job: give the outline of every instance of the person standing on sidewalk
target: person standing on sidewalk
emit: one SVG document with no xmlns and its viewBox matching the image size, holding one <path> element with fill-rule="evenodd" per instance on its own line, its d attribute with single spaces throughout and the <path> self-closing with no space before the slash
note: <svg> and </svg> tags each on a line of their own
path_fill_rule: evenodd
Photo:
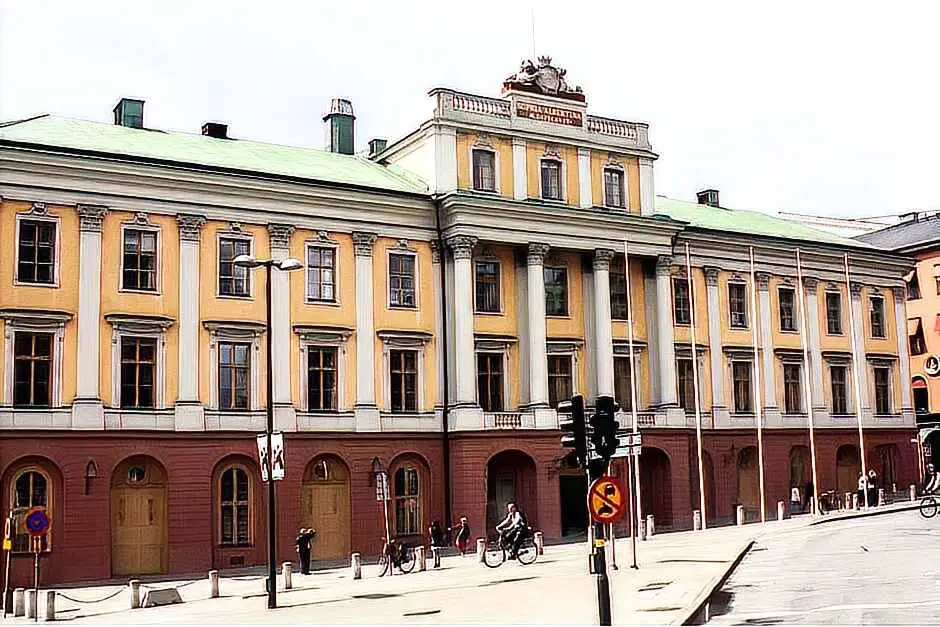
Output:
<svg viewBox="0 0 940 627">
<path fill-rule="evenodd" d="M 459 525 L 453 526 L 448 529 L 452 534 L 456 527 L 456 535 L 454 541 L 456 549 L 460 552 L 461 556 L 465 555 L 469 547 L 471 535 L 471 531 L 467 517 L 464 516 L 460 517 Z"/>
<path fill-rule="evenodd" d="M 299 556 L 301 569 L 301 574 L 306 575 L 310 575 L 311 548 L 311 544 L 313 539 L 316 534 L 316 530 L 301 528 L 296 539 L 296 550 Z"/>
</svg>

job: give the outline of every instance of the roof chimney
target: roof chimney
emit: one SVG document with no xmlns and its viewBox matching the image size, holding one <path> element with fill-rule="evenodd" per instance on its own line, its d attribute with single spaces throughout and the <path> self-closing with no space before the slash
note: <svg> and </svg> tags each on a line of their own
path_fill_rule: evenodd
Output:
<svg viewBox="0 0 940 627">
<path fill-rule="evenodd" d="M 201 135 L 220 139 L 228 139 L 227 132 L 227 126 L 228 125 L 214 122 L 207 122 L 202 125 Z"/>
<path fill-rule="evenodd" d="M 384 151 L 387 146 L 388 140 L 383 138 L 374 138 L 369 141 L 369 157 L 372 158 L 376 157 L 379 154 Z"/>
<path fill-rule="evenodd" d="M 144 100 L 139 100 L 126 98 L 122 98 L 117 104 L 113 110 L 114 116 L 114 124 L 126 127 L 139 129 L 143 128 L 143 116 Z"/>
<path fill-rule="evenodd" d="M 327 143 L 326 148 L 331 152 L 350 155 L 354 154 L 354 117 L 352 103 L 347 99 L 334 98 L 331 103 L 330 112 L 322 119 L 326 124 Z"/>
<path fill-rule="evenodd" d="M 715 189 L 706 189 L 697 193 L 697 200 L 698 204 L 714 207 L 719 207 L 719 192 Z"/>
</svg>

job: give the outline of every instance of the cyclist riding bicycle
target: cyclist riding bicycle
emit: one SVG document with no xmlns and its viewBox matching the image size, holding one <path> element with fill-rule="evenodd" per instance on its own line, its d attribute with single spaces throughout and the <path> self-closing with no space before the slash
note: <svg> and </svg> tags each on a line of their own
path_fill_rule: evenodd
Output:
<svg viewBox="0 0 940 627">
<path fill-rule="evenodd" d="M 507 503 L 507 515 L 505 519 L 497 525 L 495 529 L 499 532 L 505 544 L 510 547 L 508 559 L 515 559 L 519 548 L 524 539 L 527 526 L 524 515 L 520 512 L 514 502 Z"/>
</svg>

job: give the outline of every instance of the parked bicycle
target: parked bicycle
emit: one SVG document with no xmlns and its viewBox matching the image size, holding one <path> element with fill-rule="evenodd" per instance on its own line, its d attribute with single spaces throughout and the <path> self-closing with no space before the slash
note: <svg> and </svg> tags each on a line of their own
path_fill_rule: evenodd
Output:
<svg viewBox="0 0 940 627">
<path fill-rule="evenodd" d="M 503 535 L 497 532 L 490 539 L 484 551 L 484 564 L 491 568 L 499 567 L 506 561 L 511 548 Z M 536 561 L 538 554 L 534 541 L 534 533 L 532 528 L 528 527 L 525 532 L 526 534 L 519 547 L 516 558 L 521 565 L 529 565 Z"/>
<path fill-rule="evenodd" d="M 379 559 L 378 565 L 380 568 L 380 572 L 379 576 L 383 576 L 389 572 L 390 568 L 396 568 L 403 574 L 408 574 L 413 570 L 416 563 L 416 556 L 414 547 L 408 544 L 399 543 L 396 538 L 391 540 L 384 545 L 383 552 Z"/>
<path fill-rule="evenodd" d="M 931 518 L 937 515 L 938 511 L 940 508 L 940 498 L 932 495 L 926 495 L 921 500 L 919 510 L 921 515 L 925 518 Z"/>
</svg>

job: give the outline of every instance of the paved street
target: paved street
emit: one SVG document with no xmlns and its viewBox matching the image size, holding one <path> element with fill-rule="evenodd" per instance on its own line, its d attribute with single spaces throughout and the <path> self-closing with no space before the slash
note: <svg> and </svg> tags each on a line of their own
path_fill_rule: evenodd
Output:
<svg viewBox="0 0 940 627">
<path fill-rule="evenodd" d="M 938 624 L 940 617 L 940 519 L 925 520 L 915 510 L 791 530 L 785 533 L 762 536 L 713 601 L 710 624 L 739 625 L 806 624 Z"/>
</svg>

